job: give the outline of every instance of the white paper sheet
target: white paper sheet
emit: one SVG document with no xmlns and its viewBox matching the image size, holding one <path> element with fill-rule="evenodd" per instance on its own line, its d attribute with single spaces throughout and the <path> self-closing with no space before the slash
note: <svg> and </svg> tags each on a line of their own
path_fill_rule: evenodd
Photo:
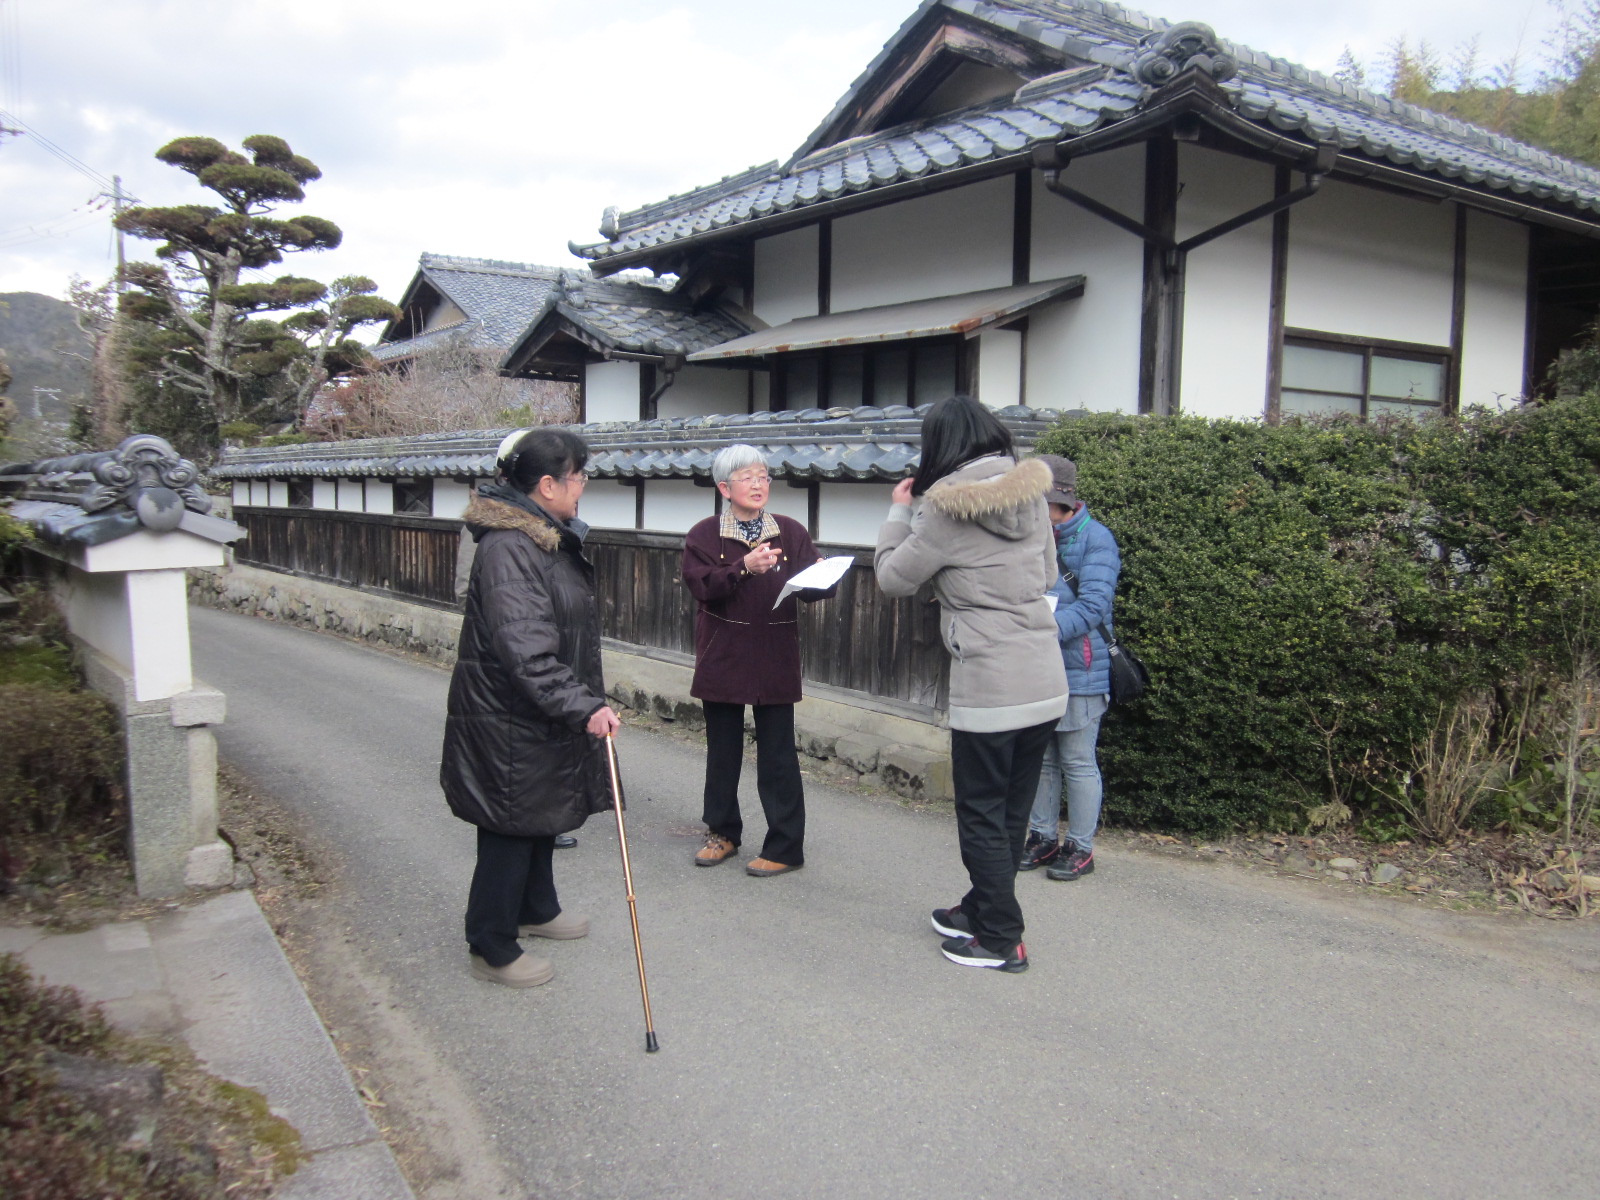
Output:
<svg viewBox="0 0 1600 1200">
<path fill-rule="evenodd" d="M 854 555 L 842 555 L 826 558 L 796 573 L 786 581 L 773 606 L 775 608 L 792 593 L 806 589 L 826 589 L 838 582 L 855 562 Z"/>
</svg>

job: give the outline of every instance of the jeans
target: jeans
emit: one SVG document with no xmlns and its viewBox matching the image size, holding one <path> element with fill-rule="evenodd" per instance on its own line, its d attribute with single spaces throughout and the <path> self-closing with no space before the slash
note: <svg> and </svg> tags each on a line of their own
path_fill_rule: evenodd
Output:
<svg viewBox="0 0 1600 1200">
<path fill-rule="evenodd" d="M 1065 780 L 1068 817 L 1067 835 L 1085 854 L 1092 851 L 1094 834 L 1099 823 L 1103 794 L 1102 778 L 1096 755 L 1097 733 L 1110 701 L 1107 695 L 1071 696 L 1067 713 L 1057 727 L 1043 760 L 1028 830 L 1052 840 L 1056 839 L 1061 812 L 1063 776 Z"/>
<path fill-rule="evenodd" d="M 1043 755 L 1056 723 L 1047 722 L 1020 730 L 986 733 L 951 730 L 952 771 L 960 852 L 972 886 L 959 905 L 980 945 L 997 954 L 1008 956 L 1022 938 L 1025 924 L 1015 894 L 1015 879 Z"/>
<path fill-rule="evenodd" d="M 793 704 L 752 706 L 756 735 L 758 793 L 768 827 L 760 858 L 793 867 L 803 865 L 805 823 L 804 795 L 795 742 Z M 711 833 L 719 834 L 738 846 L 742 839 L 742 819 L 738 797 L 744 747 L 744 705 L 702 701 L 706 719 L 707 763 L 703 799 L 703 820 Z"/>
<path fill-rule="evenodd" d="M 519 924 L 544 924 L 561 914 L 552 872 L 553 836 L 520 837 L 497 834 L 479 827 L 477 831 L 477 862 L 471 885 L 465 919 L 465 931 L 470 950 L 492 967 L 506 967 L 523 953 L 516 938 Z"/>
</svg>

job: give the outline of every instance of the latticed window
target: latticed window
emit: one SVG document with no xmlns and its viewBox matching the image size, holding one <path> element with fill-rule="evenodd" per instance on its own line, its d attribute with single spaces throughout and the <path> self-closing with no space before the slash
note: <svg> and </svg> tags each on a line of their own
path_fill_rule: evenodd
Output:
<svg viewBox="0 0 1600 1200">
<path fill-rule="evenodd" d="M 1435 415 L 1443 409 L 1447 392 L 1448 354 L 1442 351 L 1401 349 L 1386 345 L 1323 341 L 1299 336 L 1286 338 L 1283 352 L 1280 412 L 1282 416 L 1347 414 L 1369 420 L 1384 415 L 1419 418 Z"/>
<path fill-rule="evenodd" d="M 433 510 L 433 481 L 430 477 L 422 479 L 398 479 L 394 486 L 394 511 L 398 513 L 420 515 L 431 515 Z"/>
</svg>

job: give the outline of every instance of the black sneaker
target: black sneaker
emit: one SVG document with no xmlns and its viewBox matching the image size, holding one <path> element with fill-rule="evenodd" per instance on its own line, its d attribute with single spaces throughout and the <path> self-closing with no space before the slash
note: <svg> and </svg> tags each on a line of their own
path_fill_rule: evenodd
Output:
<svg viewBox="0 0 1600 1200">
<path fill-rule="evenodd" d="M 1018 871 L 1030 871 L 1053 862 L 1059 854 L 1061 847 L 1054 839 L 1046 839 L 1044 835 L 1030 831 L 1017 867 Z"/>
<path fill-rule="evenodd" d="M 935 932 L 948 939 L 965 939 L 973 937 L 970 923 L 958 904 L 949 908 L 935 909 L 932 914 L 932 926 Z"/>
<path fill-rule="evenodd" d="M 578 846 L 578 839 L 574 836 L 563 834 L 555 836 L 554 843 L 554 848 L 559 849 L 569 849 Z"/>
<path fill-rule="evenodd" d="M 1009 957 L 1003 957 L 983 947 L 974 937 L 948 939 L 941 946 L 942 951 L 947 960 L 961 965 L 995 969 L 1009 973 L 1019 973 L 1027 970 L 1029 966 L 1025 944 L 1019 942 Z"/>
<path fill-rule="evenodd" d="M 1047 869 L 1047 877 L 1052 880 L 1063 881 L 1074 881 L 1094 870 L 1093 851 L 1085 852 L 1073 844 L 1070 851 L 1063 853 L 1054 864 Z"/>
</svg>

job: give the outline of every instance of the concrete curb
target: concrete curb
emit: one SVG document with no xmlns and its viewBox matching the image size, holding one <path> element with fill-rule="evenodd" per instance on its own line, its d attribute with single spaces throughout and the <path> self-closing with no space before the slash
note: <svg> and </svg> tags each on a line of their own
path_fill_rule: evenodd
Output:
<svg viewBox="0 0 1600 1200">
<path fill-rule="evenodd" d="M 16 952 L 35 974 L 51 984 L 75 987 L 87 999 L 100 1002 L 116 1025 L 136 1034 L 180 1034 L 212 1073 L 263 1093 L 273 1111 L 298 1129 L 308 1161 L 280 1183 L 277 1194 L 285 1200 L 414 1200 L 414 1195 L 375 1125 L 251 892 L 229 892 L 143 921 L 116 922 L 77 934 L 52 934 L 36 927 L 0 927 L 0 951 Z"/>
</svg>

